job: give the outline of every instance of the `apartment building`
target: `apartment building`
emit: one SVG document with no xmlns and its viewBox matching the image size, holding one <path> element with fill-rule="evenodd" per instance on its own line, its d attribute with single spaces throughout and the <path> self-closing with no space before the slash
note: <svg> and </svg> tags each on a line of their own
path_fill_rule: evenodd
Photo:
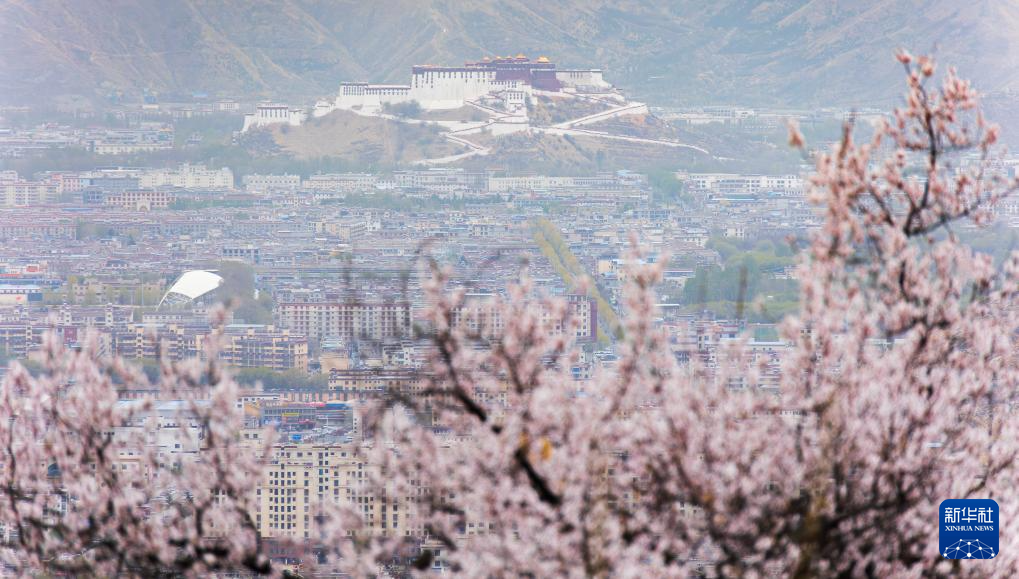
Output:
<svg viewBox="0 0 1019 579">
<path fill-rule="evenodd" d="M 412 305 L 407 302 L 389 301 L 377 302 L 285 302 L 275 305 L 274 314 L 279 325 L 296 333 L 306 336 L 310 339 L 319 341 L 325 337 L 341 338 L 345 340 L 378 340 L 407 337 L 412 334 Z"/>
<path fill-rule="evenodd" d="M 328 388 L 331 393 L 342 397 L 362 399 L 381 396 L 388 392 L 401 392 L 418 391 L 422 388 L 424 378 L 419 371 L 411 369 L 387 368 L 350 368 L 346 369 L 332 369 L 329 375 Z"/>
<path fill-rule="evenodd" d="M 381 536 L 410 536 L 420 531 L 412 526 L 411 497 L 398 495 L 393 488 L 373 492 L 372 467 L 368 462 L 366 454 L 357 444 L 313 443 L 294 443 L 276 445 L 271 462 L 265 466 L 263 482 L 256 486 L 253 517 L 262 538 L 316 539 L 315 518 L 332 505 L 354 509 L 365 523 L 365 533 Z"/>
<path fill-rule="evenodd" d="M 308 342 L 304 337 L 291 335 L 288 330 L 278 330 L 272 326 L 249 326 L 232 325 L 224 334 L 219 357 L 225 364 L 236 367 L 253 368 L 259 367 L 280 371 L 293 370 L 308 371 Z M 209 336 L 198 334 L 196 338 L 198 351 L 203 351 L 203 342 Z"/>
<path fill-rule="evenodd" d="M 0 179 L 0 206 L 13 207 L 19 207 L 32 206 L 55 202 L 59 200 L 59 191 L 56 185 L 50 182 L 42 181 L 27 181 L 18 179 L 10 180 Z"/>
<path fill-rule="evenodd" d="M 220 348 L 220 359 L 227 365 L 237 367 L 266 368 L 278 371 L 295 370 L 308 371 L 308 342 L 304 337 L 292 335 L 288 330 L 279 330 L 272 326 L 244 325 L 231 325 L 226 327 Z M 165 356 L 172 360 L 180 360 L 195 356 L 204 357 L 204 346 L 212 331 L 207 324 L 173 324 L 143 323 L 115 329 L 113 333 L 113 343 L 118 354 L 128 358 L 146 358 L 151 359 Z"/>
<path fill-rule="evenodd" d="M 587 296 L 571 294 L 564 297 L 567 306 L 565 315 L 560 315 L 541 301 L 537 304 L 542 325 L 551 336 L 559 336 L 574 326 L 574 339 L 584 342 L 597 340 L 597 307 L 595 301 Z M 489 338 L 501 335 L 505 329 L 506 322 L 500 309 L 500 302 L 495 294 L 485 293 L 466 294 L 462 304 L 453 311 L 454 324 L 458 325 L 469 334 L 484 338 Z"/>
</svg>

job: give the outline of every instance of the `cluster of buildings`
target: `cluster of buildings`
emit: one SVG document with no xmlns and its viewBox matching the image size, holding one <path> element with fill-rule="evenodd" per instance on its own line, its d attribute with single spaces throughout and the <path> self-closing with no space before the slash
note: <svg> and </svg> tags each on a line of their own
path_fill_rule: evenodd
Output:
<svg viewBox="0 0 1019 579">
<path fill-rule="evenodd" d="M 769 393 L 778 386 L 786 343 L 773 337 L 773 327 L 693 310 L 677 298 L 699 270 L 725 265 L 712 240 L 779 239 L 815 228 L 819 218 L 807 204 L 799 176 L 677 173 L 684 201 L 660 204 L 646 174 L 620 171 L 568 176 L 443 168 L 366 173 L 249 174 L 238 177 L 230 169 L 181 164 L 175 167 L 100 167 L 85 171 L 48 171 L 29 176 L 0 172 L 0 373 L 9 361 L 31 358 L 50 331 L 71 348 L 93 339 L 103 353 L 131 359 L 152 371 L 159 360 L 203 359 L 216 338 L 218 357 L 243 380 L 237 404 L 245 419 L 239 438 L 254 451 L 263 448 L 269 427 L 280 435 L 265 460 L 262 480 L 252 490 L 251 519 L 263 539 L 314 543 L 321 505 L 332 503 L 360 514 L 363 534 L 405 537 L 418 551 L 433 550 L 430 566 L 440 574 L 446 562 L 418 516 L 416 494 L 390 484 L 372 456 L 378 441 L 364 422 L 375 401 L 395 395 L 430 396 L 429 262 L 449 270 L 448 288 L 463 295 L 449 319 L 480 349 L 489 348 L 513 319 L 502 309 L 510 286 L 526 275 L 532 286 L 522 308 L 536 316 L 540 333 L 574 343 L 578 354 L 559 362 L 580 393 L 593 378 L 617 365 L 615 344 L 636 234 L 647 263 L 671 257 L 657 291 L 659 324 L 677 361 L 715 367 L 728 344 L 760 329 L 760 338 L 748 341 L 748 362 L 762 369 L 759 387 Z M 501 97 L 512 103 L 540 93 L 611 94 L 599 70 L 565 71 L 547 60 L 519 57 L 468 63 L 463 67 L 414 67 L 410 85 L 399 87 L 347 83 L 332 106 L 373 108 L 414 100 L 426 109 L 444 109 Z M 159 451 L 161 469 L 203 458 L 201 438 L 181 401 L 158 399 L 151 409 L 114 433 L 128 441 L 142 439 Z M 246 130 L 269 123 L 303 123 L 303 113 L 282 105 L 265 105 L 246 121 Z M 407 417 L 440 437 L 445 448 L 473 442 L 423 410 Z M 467 542 L 495 522 L 472 516 L 452 540 Z M 311 553 L 284 547 L 276 558 L 298 572 Z M 134 384 L 119 391 L 122 405 L 159 393 Z M 212 327 L 209 314 L 224 300 L 235 305 L 223 327 Z M 140 453 L 124 453 L 117 467 L 140 468 Z M 732 379 L 731 389 L 750 386 Z"/>
<path fill-rule="evenodd" d="M 785 193 L 802 193 L 804 189 L 804 179 L 797 175 L 750 175 L 726 173 L 697 173 L 677 172 L 676 176 L 679 181 L 685 185 L 687 192 L 728 195 L 743 195 L 772 192 Z"/>
<path fill-rule="evenodd" d="M 85 171 L 57 171 L 40 173 L 27 180 L 13 171 L 0 171 L 0 207 L 20 207 L 39 206 L 62 201 L 78 200 L 90 204 L 102 204 L 139 210 L 166 208 L 175 200 L 175 192 L 183 190 L 210 191 L 234 191 L 234 175 L 229 168 L 209 169 L 204 166 L 183 164 L 175 168 L 133 168 L 117 167 L 101 168 Z"/>
<path fill-rule="evenodd" d="M 487 195 L 533 194 L 550 192 L 579 195 L 596 195 L 607 192 L 616 195 L 646 193 L 648 183 L 645 175 L 627 171 L 601 172 L 585 176 L 509 175 L 503 170 L 470 171 L 460 168 L 429 168 L 431 169 L 394 171 L 386 174 L 360 173 L 337 173 L 315 174 L 302 179 L 299 175 L 277 175 L 253 174 L 242 177 L 242 185 L 245 191 L 252 193 L 293 192 L 303 191 L 325 193 L 372 193 L 382 191 L 390 191 L 405 195 L 437 195 L 441 197 L 465 197 Z"/>
<path fill-rule="evenodd" d="M 0 300 L 0 350 L 5 356 L 24 359 L 41 347 L 43 334 L 49 331 L 55 332 L 68 344 L 77 344 L 88 334 L 94 335 L 102 352 L 135 360 L 163 358 L 174 361 L 205 356 L 206 343 L 213 331 L 206 315 L 154 313 L 142 315 L 142 321 L 134 321 L 136 308 L 130 305 L 110 304 L 96 306 L 72 304 L 53 305 L 45 303 L 38 291 L 21 300 Z M 229 365 L 239 368 L 265 368 L 277 371 L 308 371 L 308 339 L 269 325 L 239 324 L 225 325 L 220 351 L 221 359 Z M 20 287 L 0 287 L 0 295 L 6 289 L 12 297 Z"/>
<path fill-rule="evenodd" d="M 51 149 L 80 149 L 93 152 L 98 155 L 119 155 L 145 153 L 173 150 L 175 141 L 175 132 L 173 124 L 156 121 L 143 121 L 136 123 L 133 128 L 115 129 L 98 127 L 90 128 L 78 128 L 67 125 L 45 124 L 30 128 L 22 129 L 8 127 L 0 129 L 0 158 L 17 158 Z"/>
<path fill-rule="evenodd" d="M 491 305 L 525 262 L 542 292 L 568 299 L 577 325 L 572 338 L 583 344 L 598 344 L 607 323 L 593 296 L 578 296 L 534 240 L 534 221 L 548 212 L 577 263 L 595 279 L 608 306 L 618 308 L 626 275 L 630 232 L 637 231 L 652 260 L 658 255 L 672 255 L 676 265 L 667 271 L 662 295 L 677 295 L 699 267 L 719 265 L 722 258 L 708 245 L 711 238 L 778 239 L 813 228 L 819 218 L 805 202 L 801 178 L 790 175 L 679 174 L 691 204 L 666 206 L 649 204 L 650 188 L 644 175 L 622 171 L 582 177 L 510 176 L 498 171 L 471 172 L 457 169 L 437 169 L 380 174 L 246 175 L 238 191 L 231 170 L 184 165 L 172 169 L 104 168 L 78 172 L 47 172 L 27 182 L 10 173 L 0 174 L 0 185 L 32 183 L 45 193 L 0 209 L 0 262 L 9 264 L 0 277 L 0 302 L 19 309 L 4 313 L 8 350 L 19 356 L 28 354 L 56 315 L 70 341 L 91 327 L 104 335 L 109 352 L 144 358 L 162 351 L 180 358 L 198 352 L 209 329 L 199 316 L 186 321 L 156 313 L 179 300 L 171 288 L 184 271 L 218 272 L 225 263 L 242 264 L 250 278 L 251 293 L 242 298 L 262 306 L 259 315 L 241 313 L 229 334 L 236 343 L 237 365 L 320 372 L 338 368 L 337 355 L 354 367 L 368 359 L 412 367 L 421 361 L 421 349 L 409 346 L 420 337 L 425 304 L 417 261 L 423 247 L 454 267 L 470 297 L 464 322 L 481 335 L 497 332 L 502 324 Z M 390 198 L 456 194 L 459 209 L 391 209 L 371 206 L 371 198 L 386 190 Z M 205 201 L 199 209 L 173 203 L 174 199 Z M 361 194 L 357 207 L 343 203 L 349 194 Z M 91 316 L 74 312 L 76 307 L 101 312 Z M 106 308 L 130 313 L 106 318 Z"/>
<path fill-rule="evenodd" d="M 14 171 L 1 171 L 0 176 L 0 205 L 9 207 L 39 205 L 55 202 L 59 200 L 62 189 L 61 184 L 48 180 L 24 180 Z"/>
<path fill-rule="evenodd" d="M 626 171 L 602 172 L 584 176 L 510 175 L 503 170 L 470 171 L 459 168 L 437 168 L 395 171 L 388 173 L 320 173 L 304 177 L 294 174 L 247 174 L 237 182 L 230 168 L 208 168 L 202 165 L 183 164 L 172 168 L 109 167 L 83 171 L 49 171 L 26 178 L 13 171 L 0 171 L 0 207 L 32 207 L 55 203 L 80 201 L 90 205 L 102 205 L 138 210 L 165 209 L 180 197 L 199 200 L 232 195 L 240 202 L 255 202 L 305 204 L 332 198 L 341 198 L 349 194 L 370 195 L 381 192 L 401 195 L 452 198 L 546 194 L 570 197 L 606 198 L 623 197 L 639 200 L 647 198 L 648 186 L 646 175 Z"/>
<path fill-rule="evenodd" d="M 728 105 L 707 105 L 709 106 L 669 108 L 655 108 L 654 112 L 658 117 L 678 125 L 695 126 L 722 126 L 743 131 L 770 131 L 783 128 L 790 119 L 795 120 L 803 126 L 834 126 L 846 120 L 851 119 L 865 124 L 886 118 L 886 112 L 878 109 L 868 108 L 845 109 L 837 108 L 803 109 L 759 109 Z"/>
</svg>

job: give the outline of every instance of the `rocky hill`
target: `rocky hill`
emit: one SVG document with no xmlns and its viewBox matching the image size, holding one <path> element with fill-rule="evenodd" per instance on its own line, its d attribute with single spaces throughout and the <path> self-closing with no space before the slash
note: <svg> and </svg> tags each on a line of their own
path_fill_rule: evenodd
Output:
<svg viewBox="0 0 1019 579">
<path fill-rule="evenodd" d="M 447 156 L 463 152 L 463 148 L 448 142 L 436 128 L 422 125 L 405 124 L 378 118 L 363 117 L 347 111 L 335 111 L 326 116 L 313 119 L 298 127 L 279 125 L 270 129 L 273 139 L 282 152 L 294 155 L 297 159 L 309 159 L 332 157 L 364 165 L 391 166 L 410 163 L 423 159 Z"/>
<path fill-rule="evenodd" d="M 455 63 L 485 55 L 546 54 L 567 66 L 604 66 L 608 78 L 638 98 L 657 103 L 735 102 L 769 104 L 882 104 L 898 92 L 898 70 L 890 55 L 900 46 L 933 52 L 989 91 L 1019 90 L 1019 60 L 1010 57 L 1019 39 L 1019 4 L 997 0 L 749 0 L 457 0 L 378 0 L 374 2 L 319 0 L 0 0 L 0 97 L 5 101 L 24 101 L 63 94 L 104 95 L 117 91 L 250 96 L 310 100 L 334 91 L 339 80 L 406 81 L 412 63 Z"/>
</svg>

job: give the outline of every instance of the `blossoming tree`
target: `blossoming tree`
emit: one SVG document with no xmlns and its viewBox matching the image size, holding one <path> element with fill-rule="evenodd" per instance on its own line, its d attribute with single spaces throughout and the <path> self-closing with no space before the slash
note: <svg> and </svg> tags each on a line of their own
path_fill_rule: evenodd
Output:
<svg viewBox="0 0 1019 579">
<path fill-rule="evenodd" d="M 43 572 L 71 576 L 161 576 L 169 574 L 203 575 L 223 571 L 242 571 L 260 574 L 273 572 L 251 517 L 251 492 L 261 472 L 260 462 L 267 449 L 244 448 L 237 436 L 243 416 L 236 406 L 237 384 L 223 373 L 215 355 L 216 340 L 210 340 L 209 360 L 163 365 L 157 395 L 130 401 L 118 401 L 118 388 L 152 388 L 143 374 L 119 360 L 101 356 L 95 339 L 78 351 L 67 350 L 53 333 L 44 339 L 42 371 L 35 377 L 18 365 L 6 376 L 0 394 L 0 518 L 4 539 L 0 546 L 6 566 L 20 574 Z M 174 425 L 159 428 L 157 399 L 175 401 L 167 416 Z"/>
<path fill-rule="evenodd" d="M 438 556 L 449 569 L 471 576 L 673 576 L 711 566 L 726 576 L 776 574 L 788 576 L 1013 575 L 1017 572 L 1019 503 L 1012 489 L 1018 446 L 1011 402 L 1017 384 L 1016 345 L 1019 258 L 1013 256 L 999 267 L 961 242 L 956 230 L 985 222 L 995 201 L 1014 185 L 987 169 L 998 134 L 977 112 L 975 90 L 951 71 L 934 87 L 934 62 L 902 53 L 908 86 L 905 104 L 860 144 L 850 123 L 832 150 L 818 154 L 809 196 L 823 213 L 823 225 L 812 235 L 799 272 L 802 296 L 799 313 L 784 324 L 783 336 L 791 345 L 783 364 L 779 394 L 760 388 L 762 371 L 738 342 L 725 350 L 716 365 L 678 365 L 662 332 L 656 327 L 652 286 L 661 277 L 661 265 L 636 268 L 626 301 L 626 336 L 617 367 L 579 388 L 568 372 L 574 350 L 566 339 L 551 337 L 535 310 L 524 305 L 527 283 L 513 290 L 503 309 L 504 332 L 483 346 L 455 320 L 462 293 L 444 291 L 441 277 L 431 289 L 435 352 L 426 396 L 398 404 L 428 406 L 443 435 L 390 411 L 379 422 L 377 454 L 388 483 L 416 501 L 418 519 L 433 544 L 413 564 L 424 570 Z M 1001 506 L 1003 548 L 991 567 L 942 559 L 937 550 L 938 504 L 946 498 L 994 498 Z M 363 544 L 347 555 L 370 571 L 399 554 L 399 539 Z M 802 148 L 804 138 L 793 128 L 790 143 Z"/>
<path fill-rule="evenodd" d="M 679 363 L 655 319 L 653 286 L 662 275 L 661 264 L 635 268 L 626 297 L 625 335 L 616 365 L 580 385 L 569 372 L 579 353 L 563 331 L 554 332 L 526 299 L 532 292 L 527 280 L 512 289 L 500 309 L 504 326 L 496 334 L 469 332 L 458 317 L 464 292 L 448 290 L 441 270 L 428 288 L 432 359 L 423 391 L 395 397 L 367 419 L 379 495 L 402 502 L 418 536 L 380 536 L 366 531 L 353 513 L 339 508 L 321 517 L 322 557 L 355 575 L 426 570 L 439 563 L 466 576 L 671 577 L 713 566 L 724 575 L 856 576 L 935 575 L 1013 575 L 1019 572 L 1019 503 L 1012 487 L 1019 444 L 1011 404 L 1016 385 L 1017 256 L 998 266 L 960 241 L 957 229 L 985 221 L 994 202 L 1014 185 L 986 169 L 998 134 L 976 111 L 976 92 L 950 70 L 935 88 L 933 61 L 901 54 L 908 81 L 907 103 L 860 144 L 851 125 L 831 151 L 819 154 L 809 193 L 824 217 L 803 253 L 800 311 L 782 329 L 789 343 L 778 390 L 761 387 L 764 370 L 738 341 L 723 350 L 716 364 Z M 196 460 L 170 458 L 138 433 L 120 439 L 116 430 L 126 422 L 151 420 L 154 401 L 118 402 L 115 386 L 143 380 L 121 362 L 104 360 L 93 347 L 70 353 L 49 337 L 43 374 L 35 377 L 15 366 L 0 391 L 0 512 L 7 563 L 20 571 L 105 575 L 203 574 L 231 570 L 276 574 L 251 519 L 251 493 L 269 448 L 246 448 L 236 436 L 241 424 L 234 384 L 214 362 L 165 365 L 159 386 L 184 404 L 195 431 L 180 434 L 196 451 Z M 937 552 L 938 504 L 945 498 L 994 498 L 1001 507 L 1003 547 L 995 561 L 977 563 L 943 560 Z M 548 299 L 551 318 L 570 324 L 565 305 Z M 135 453 L 134 468 L 124 470 L 124 453 Z M 790 141 L 801 148 L 804 140 L 794 129 Z"/>
</svg>

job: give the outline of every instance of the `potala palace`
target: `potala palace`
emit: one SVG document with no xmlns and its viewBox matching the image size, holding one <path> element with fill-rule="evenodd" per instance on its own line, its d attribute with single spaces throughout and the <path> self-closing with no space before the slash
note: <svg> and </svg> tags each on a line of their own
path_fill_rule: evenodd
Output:
<svg viewBox="0 0 1019 579">
<path fill-rule="evenodd" d="M 503 111 L 511 113 L 524 109 L 526 97 L 536 93 L 553 93 L 596 94 L 610 97 L 619 95 L 604 78 L 600 69 L 560 69 L 545 56 L 532 61 L 521 53 L 514 57 L 485 58 L 476 62 L 468 62 L 461 66 L 416 65 L 412 67 L 411 81 L 409 85 L 372 84 L 365 82 L 342 82 L 338 94 L 333 102 L 321 101 L 315 107 L 314 116 L 322 116 L 336 109 L 357 110 L 375 113 L 387 105 L 415 102 L 424 110 L 458 109 L 468 103 L 481 104 L 489 101 Z"/>
<path fill-rule="evenodd" d="M 489 148 L 466 138 L 484 131 L 494 136 L 526 131 L 557 135 L 578 135 L 676 147 L 690 147 L 681 143 L 657 139 L 648 139 L 593 130 L 585 127 L 617 117 L 649 113 L 646 103 L 628 101 L 619 90 L 605 80 L 601 69 L 562 69 L 545 56 L 532 60 L 520 53 L 516 56 L 488 58 L 458 66 L 416 65 L 412 67 L 410 84 L 404 85 L 342 82 L 334 99 L 317 102 L 311 114 L 317 118 L 341 110 L 364 116 L 383 118 L 402 123 L 435 125 L 442 128 L 445 139 L 465 148 L 464 152 L 437 158 L 419 160 L 418 164 L 440 164 L 454 162 L 470 156 L 489 154 Z M 548 126 L 534 126 L 529 117 L 529 103 L 538 96 L 545 99 L 586 101 L 597 109 Z M 278 104 L 261 104 L 254 114 L 246 115 L 244 130 L 280 124 L 298 126 L 306 120 L 305 111 Z M 397 110 L 399 105 L 413 105 L 421 111 L 452 111 L 466 106 L 485 114 L 484 120 L 421 119 Z"/>
</svg>

